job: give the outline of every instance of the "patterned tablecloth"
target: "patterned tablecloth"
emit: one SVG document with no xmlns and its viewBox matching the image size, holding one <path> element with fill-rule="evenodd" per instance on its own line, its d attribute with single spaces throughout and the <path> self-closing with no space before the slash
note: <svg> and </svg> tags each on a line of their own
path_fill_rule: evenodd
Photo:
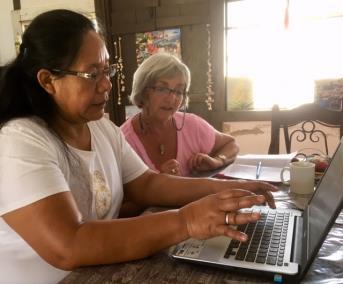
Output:
<svg viewBox="0 0 343 284">
<path fill-rule="evenodd" d="M 168 250 L 164 250 L 146 259 L 119 264 L 89 267 L 80 268 L 72 272 L 64 279 L 60 283 L 66 284 L 75 283 L 97 283 L 101 284 L 112 283 L 193 283 L 201 284 L 224 283 L 230 284 L 241 283 L 272 283 L 269 279 L 259 276 L 243 274 L 235 271 L 230 271 L 222 269 L 181 262 L 173 260 L 168 256 Z M 337 219 L 335 224 L 326 239 L 317 257 L 302 283 L 327 283 L 334 284 L 343 283 L 343 213 L 341 213 Z M 303 209 L 308 201 L 309 197 L 292 196 L 285 187 L 280 190 L 280 191 L 274 194 L 277 203 L 277 207 L 286 208 L 298 208 Z"/>
</svg>

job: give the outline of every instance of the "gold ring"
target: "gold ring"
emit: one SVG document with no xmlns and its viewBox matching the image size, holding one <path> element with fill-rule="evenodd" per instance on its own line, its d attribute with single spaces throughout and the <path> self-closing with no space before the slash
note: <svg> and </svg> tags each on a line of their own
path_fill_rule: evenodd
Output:
<svg viewBox="0 0 343 284">
<path fill-rule="evenodd" d="M 228 225 L 229 225 L 229 212 L 226 212 L 225 215 L 225 224 Z"/>
<path fill-rule="evenodd" d="M 174 168 L 171 170 L 172 174 L 175 174 L 176 172 L 176 170 Z"/>
</svg>

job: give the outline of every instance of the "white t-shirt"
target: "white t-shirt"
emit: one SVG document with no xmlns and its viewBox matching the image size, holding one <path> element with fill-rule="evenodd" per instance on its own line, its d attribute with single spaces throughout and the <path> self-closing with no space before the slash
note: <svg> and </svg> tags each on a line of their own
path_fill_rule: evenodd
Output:
<svg viewBox="0 0 343 284">
<path fill-rule="evenodd" d="M 68 146 L 71 154 L 69 161 L 66 157 L 67 152 L 53 134 L 48 131 L 39 119 L 26 119 L 13 120 L 0 130 L 0 216 L 46 197 L 60 192 L 71 191 L 82 214 L 84 220 L 97 219 L 108 219 L 117 217 L 123 197 L 123 184 L 131 181 L 145 172 L 148 168 L 141 160 L 128 144 L 118 128 L 106 118 L 88 123 L 91 134 L 91 143 L 92 151 L 82 151 Z M 70 272 L 55 268 L 46 262 L 0 217 L 0 284 L 22 283 L 56 283 Z"/>
</svg>

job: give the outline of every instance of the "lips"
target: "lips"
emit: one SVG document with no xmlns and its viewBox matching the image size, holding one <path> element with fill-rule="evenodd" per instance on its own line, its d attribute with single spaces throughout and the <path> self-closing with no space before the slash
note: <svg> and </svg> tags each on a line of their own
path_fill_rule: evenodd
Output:
<svg viewBox="0 0 343 284">
<path fill-rule="evenodd" d="M 168 111 L 172 111 L 175 109 L 172 107 L 161 107 L 162 110 Z"/>
<path fill-rule="evenodd" d="M 99 107 L 105 107 L 106 103 L 106 101 L 102 101 L 104 102 L 94 104 L 94 106 Z"/>
</svg>

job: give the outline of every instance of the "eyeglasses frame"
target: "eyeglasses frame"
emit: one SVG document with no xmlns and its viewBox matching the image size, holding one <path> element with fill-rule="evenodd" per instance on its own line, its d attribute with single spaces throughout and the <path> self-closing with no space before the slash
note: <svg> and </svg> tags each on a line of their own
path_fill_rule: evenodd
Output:
<svg viewBox="0 0 343 284">
<path fill-rule="evenodd" d="M 98 82 L 102 75 L 103 77 L 104 75 L 109 78 L 113 78 L 115 75 L 117 71 L 116 68 L 117 64 L 112 64 L 105 68 L 100 72 L 101 73 L 96 74 L 96 77 L 94 77 L 94 73 L 84 72 L 80 71 L 64 70 L 55 68 L 50 70 L 53 73 L 63 75 L 69 75 L 76 76 L 82 78 L 88 79 Z M 109 74 L 105 74 L 106 71 Z M 97 78 L 97 76 L 98 76 L 100 77 Z"/>
<path fill-rule="evenodd" d="M 177 97 L 183 97 L 187 96 L 187 93 L 185 89 L 184 91 L 183 89 L 182 94 L 178 95 L 178 94 L 180 91 L 174 89 L 168 88 L 170 87 L 156 86 L 149 86 L 145 88 L 150 89 L 151 89 L 155 91 L 159 88 L 168 90 L 169 91 L 168 95 L 172 94 L 173 92 L 176 96 Z"/>
</svg>

